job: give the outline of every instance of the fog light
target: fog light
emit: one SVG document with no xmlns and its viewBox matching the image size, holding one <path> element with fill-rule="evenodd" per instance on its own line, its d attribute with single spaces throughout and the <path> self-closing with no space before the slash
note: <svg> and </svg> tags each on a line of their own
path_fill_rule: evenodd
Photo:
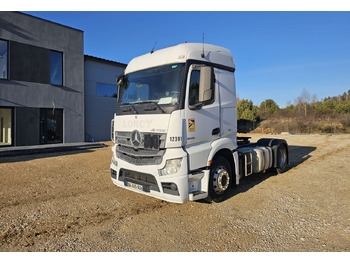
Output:
<svg viewBox="0 0 350 262">
<path fill-rule="evenodd" d="M 164 176 L 167 175 L 172 175 L 176 173 L 180 170 L 182 161 L 182 158 L 177 158 L 179 159 L 175 159 L 167 160 L 164 168 L 160 170 L 160 175 Z"/>
<path fill-rule="evenodd" d="M 118 162 L 117 161 L 115 158 L 114 153 L 112 155 L 112 160 L 111 161 L 113 165 L 118 166 Z"/>
<path fill-rule="evenodd" d="M 161 183 L 163 188 L 163 192 L 167 194 L 176 195 L 178 196 L 179 194 L 177 185 L 174 183 Z"/>
</svg>

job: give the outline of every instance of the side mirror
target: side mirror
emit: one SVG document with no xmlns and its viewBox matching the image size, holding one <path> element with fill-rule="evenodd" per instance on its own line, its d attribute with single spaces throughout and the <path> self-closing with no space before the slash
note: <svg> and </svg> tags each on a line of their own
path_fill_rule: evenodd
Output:
<svg viewBox="0 0 350 262">
<path fill-rule="evenodd" d="M 211 67 L 205 66 L 200 69 L 200 73 L 199 92 L 199 102 L 204 103 L 209 101 L 213 99 L 214 91 L 213 93 L 214 87 L 214 80 L 215 78 L 214 73 L 214 69 Z"/>
<path fill-rule="evenodd" d="M 117 86 L 120 86 L 123 80 L 124 76 L 124 74 L 120 74 L 119 76 L 118 74 L 117 81 Z"/>
</svg>

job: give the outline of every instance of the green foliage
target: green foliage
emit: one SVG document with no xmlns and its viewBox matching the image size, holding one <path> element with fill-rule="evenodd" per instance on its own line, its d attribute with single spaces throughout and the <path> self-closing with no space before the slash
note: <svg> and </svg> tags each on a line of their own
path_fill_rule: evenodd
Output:
<svg viewBox="0 0 350 262">
<path fill-rule="evenodd" d="M 259 109 L 259 113 L 265 115 L 271 115 L 278 112 L 280 110 L 279 106 L 275 103 L 275 101 L 271 99 L 264 100 L 266 101 L 261 102 Z"/>
<path fill-rule="evenodd" d="M 335 105 L 335 112 L 341 114 L 349 114 L 350 112 L 350 102 L 344 103 L 346 102 L 341 102 L 343 103 L 339 103 Z"/>
<path fill-rule="evenodd" d="M 293 105 L 289 105 L 285 108 L 284 109 L 287 113 L 291 113 L 295 110 L 295 106 Z"/>
<path fill-rule="evenodd" d="M 350 101 L 349 97 L 345 92 L 342 96 L 334 97 L 329 97 L 325 99 L 321 102 L 316 102 L 313 106 L 314 110 L 319 113 L 324 115 L 327 114 L 349 114 L 350 112 Z"/>
<path fill-rule="evenodd" d="M 251 100 L 243 99 L 238 102 L 237 109 L 237 120 L 246 120 L 250 121 L 255 122 L 259 120 L 258 111 L 258 107 L 253 105 L 253 103 Z"/>
<path fill-rule="evenodd" d="M 319 113 L 322 114 L 332 113 L 331 112 L 333 106 L 332 103 L 327 103 L 327 104 L 323 102 L 316 102 L 313 106 L 314 110 Z"/>
<path fill-rule="evenodd" d="M 306 133 L 319 132 L 323 133 L 342 132 L 350 132 L 350 89 L 341 95 L 326 98 L 320 101 L 318 101 L 315 95 L 311 97 L 307 90 L 303 89 L 301 95 L 296 98 L 294 104 L 290 104 L 284 108 L 280 109 L 273 99 L 268 99 L 262 102 L 259 107 L 254 105 L 252 101 L 247 99 L 239 100 L 238 98 L 237 109 L 237 120 L 246 121 L 252 121 L 254 130 L 257 126 L 261 126 L 256 129 L 264 130 L 266 132 L 280 132 L 284 131 L 302 133 Z M 261 119 L 267 120 L 264 123 L 269 123 L 269 126 L 262 126 L 262 122 L 255 123 Z M 283 119 L 289 122 L 282 124 Z"/>
</svg>

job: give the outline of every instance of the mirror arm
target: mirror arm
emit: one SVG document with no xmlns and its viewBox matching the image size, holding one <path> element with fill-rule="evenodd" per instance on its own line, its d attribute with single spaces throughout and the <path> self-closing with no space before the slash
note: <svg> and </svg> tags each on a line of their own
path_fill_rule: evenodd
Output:
<svg viewBox="0 0 350 262">
<path fill-rule="evenodd" d="M 197 103 L 193 105 L 189 105 L 189 109 L 192 110 L 198 110 L 202 108 L 203 103 L 201 102 L 199 103 Z"/>
</svg>

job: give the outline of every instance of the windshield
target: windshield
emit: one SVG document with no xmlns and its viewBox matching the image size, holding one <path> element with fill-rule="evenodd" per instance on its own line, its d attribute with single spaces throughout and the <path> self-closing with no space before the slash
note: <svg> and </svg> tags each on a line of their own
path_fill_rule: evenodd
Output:
<svg viewBox="0 0 350 262">
<path fill-rule="evenodd" d="M 178 105 L 180 102 L 180 95 L 183 77 L 183 72 L 186 64 L 171 64 L 147 69 L 131 73 L 124 76 L 118 81 L 119 92 L 118 97 L 118 106 L 124 105 L 153 103 L 161 107 L 164 105 Z"/>
</svg>

